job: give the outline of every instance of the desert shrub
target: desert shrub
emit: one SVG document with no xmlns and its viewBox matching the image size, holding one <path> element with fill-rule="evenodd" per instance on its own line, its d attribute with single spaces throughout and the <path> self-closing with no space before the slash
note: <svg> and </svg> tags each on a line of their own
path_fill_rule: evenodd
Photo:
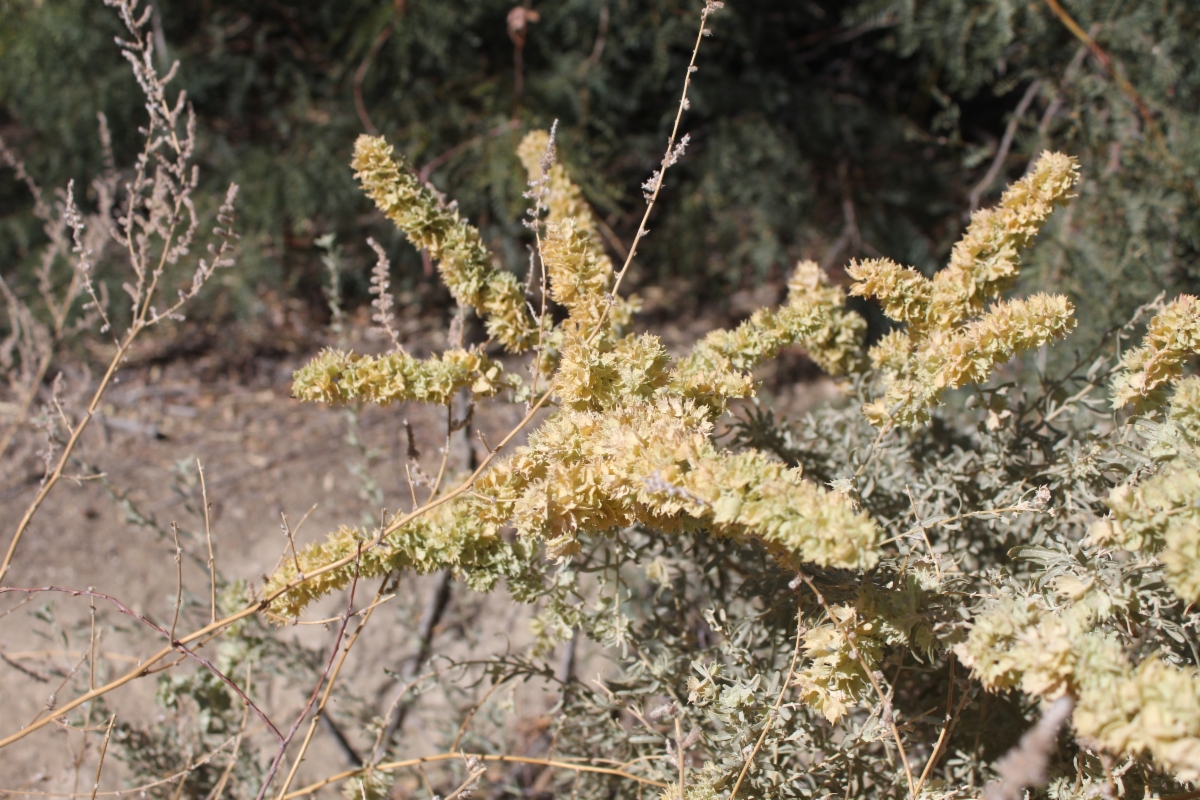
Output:
<svg viewBox="0 0 1200 800">
<path fill-rule="evenodd" d="M 225 583 L 215 571 L 201 607 L 211 621 L 189 633 L 157 627 L 169 642 L 122 677 L 81 692 L 0 741 L 1 748 L 64 719 L 83 729 L 109 714 L 104 738 L 133 769 L 130 788 L 172 797 L 303 797 L 336 785 L 351 799 L 414 793 L 678 798 L 791 797 L 1022 797 L 1027 789 L 1057 798 L 1193 796 L 1200 773 L 1200 579 L 1200 379 L 1185 373 L 1200 347 L 1200 304 L 1193 295 L 1159 296 L 1071 351 L 1073 328 L 1094 309 L 1060 294 L 1020 292 L 1021 262 L 1051 218 L 1071 212 L 1087 171 L 1074 156 L 1048 150 L 990 206 L 975 212 L 944 267 L 932 275 L 882 258 L 848 263 L 849 292 L 809 260 L 794 267 L 785 301 L 672 354 L 655 335 L 637 332 L 636 300 L 620 290 L 641 244 L 664 234 L 649 223 L 688 148 L 689 96 L 722 4 L 706 1 L 666 148 L 643 186 L 644 209 L 624 262 L 613 261 L 585 193 L 556 156 L 556 129 L 527 131 L 515 153 L 525 170 L 533 257 L 524 280 L 507 271 L 457 206 L 425 184 L 387 137 L 361 135 L 354 144 L 352 171 L 366 195 L 409 242 L 429 253 L 459 310 L 445 350 L 422 358 L 405 349 L 396 330 L 387 251 L 379 245 L 371 290 L 382 353 L 326 348 L 294 374 L 294 397 L 341 407 L 430 402 L 446 415 L 446 444 L 437 474 L 409 472 L 410 501 L 396 497 L 370 524 L 345 525 L 303 548 L 290 544 L 260 586 Z M 409 671 L 401 694 L 366 706 L 345 745 L 354 767 L 302 786 L 300 765 L 339 685 L 337 677 L 355 645 L 372 636 L 373 611 L 400 583 L 419 573 L 438 575 L 428 612 L 412 632 L 422 664 L 451 583 L 530 606 L 532 645 L 497 655 L 448 658 L 426 678 Z M 759 395 L 754 370 L 787 348 L 801 348 L 837 382 L 838 399 L 784 420 Z M 169 730 L 116 726 L 108 692 L 180 657 L 200 666 L 160 676 L 160 700 L 177 725 Z M 477 405 L 512 402 L 523 416 L 500 442 L 481 441 L 461 472 L 448 462 L 453 438 L 469 430 Z M 523 737 L 493 692 L 521 680 L 551 686 L 557 701 L 539 736 Z M 338 593 L 337 645 L 320 657 L 283 645 L 287 624 Z M 262 668 L 308 680 L 303 708 L 276 724 L 248 675 Z M 410 684 L 427 679 L 442 685 L 452 709 L 421 732 L 421 755 L 404 730 Z M 121 4 L 146 86 L 161 93 L 143 17 Z M 869 299 L 894 326 L 871 344 L 847 295 Z M 578 675 L 579 649 L 611 668 L 606 679 Z M 29 510 L 30 517 L 56 484 L 49 480 Z M 251 741 L 247 721 L 275 736 Z M 4 596 L 52 591 L 1 586 Z M 6 568 L 28 522 L 12 536 Z"/>
</svg>

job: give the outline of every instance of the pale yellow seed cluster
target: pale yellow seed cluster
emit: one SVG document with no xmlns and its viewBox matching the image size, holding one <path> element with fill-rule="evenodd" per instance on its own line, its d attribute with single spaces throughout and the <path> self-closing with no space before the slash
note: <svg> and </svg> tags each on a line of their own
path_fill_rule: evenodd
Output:
<svg viewBox="0 0 1200 800">
<path fill-rule="evenodd" d="M 363 135 L 356 142 L 352 165 L 365 193 L 394 224 L 405 233 L 414 246 L 426 250 L 437 263 L 442 277 L 455 300 L 474 308 L 485 319 L 488 333 L 512 352 L 524 351 L 536 341 L 536 326 L 528 310 L 522 284 L 514 274 L 493 267 L 491 256 L 476 229 L 460 217 L 457 210 L 445 206 L 431 189 L 421 184 L 383 138 Z"/>
<path fill-rule="evenodd" d="M 752 396 L 755 387 L 749 372 L 759 364 L 775 356 L 783 347 L 795 344 L 803 346 L 816 363 L 833 376 L 861 367 L 861 344 L 866 326 L 861 316 L 846 309 L 844 291 L 830 284 L 820 267 L 812 262 L 801 262 L 789 281 L 788 303 L 777 309 L 760 309 L 734 330 L 716 330 L 704 337 L 678 365 L 671 377 L 672 387 L 683 395 L 695 398 L 719 412 L 729 399 Z"/>
<path fill-rule="evenodd" d="M 873 689 L 866 670 L 877 670 L 887 647 L 897 645 L 908 646 L 928 659 L 933 655 L 935 640 L 932 627 L 926 619 L 926 605 L 938 588 L 939 580 L 931 571 L 911 570 L 899 579 L 899 583 L 881 591 L 868 582 L 862 586 L 853 604 L 833 606 L 830 610 L 831 618 L 809 629 L 803 639 L 804 666 L 797 672 L 796 681 L 802 700 L 820 712 L 831 722 L 837 722 L 854 706 L 873 702 Z"/>
<path fill-rule="evenodd" d="M 541 249 L 542 261 L 546 269 L 550 284 L 550 297 L 569 311 L 569 327 L 584 332 L 591 332 L 600 324 L 606 307 L 606 299 L 614 279 L 611 261 L 593 240 L 593 234 L 580 221 L 579 217 L 570 217 L 560 220 L 547 222 Z"/>
<path fill-rule="evenodd" d="M 580 411 L 608 409 L 627 399 L 651 399 L 667 382 L 670 359 L 657 336 L 646 334 L 637 337 L 630 335 L 614 343 L 604 340 L 588 343 L 582 334 L 566 333 L 562 347 L 556 385 L 562 407 Z"/>
<path fill-rule="evenodd" d="M 882 644 L 873 634 L 873 621 L 862 619 L 862 615 L 852 606 L 835 606 L 830 610 L 836 621 L 830 620 L 809 630 L 803 638 L 803 652 L 808 662 L 798 673 L 795 680 L 802 701 L 817 710 L 832 722 L 837 722 L 853 707 L 870 699 L 872 689 L 866 670 L 876 670 L 883 654 Z M 854 637 L 853 646 L 847 638 L 848 634 Z"/>
<path fill-rule="evenodd" d="M 337 404 L 359 401 L 385 405 L 398 402 L 413 401 L 447 405 L 458 390 L 466 388 L 476 397 L 492 397 L 504 388 L 516 388 L 520 382 L 517 376 L 504 373 L 502 366 L 476 350 L 450 350 L 423 360 L 402 352 L 390 353 L 377 357 L 327 349 L 294 374 L 293 395 L 299 399 Z"/>
<path fill-rule="evenodd" d="M 1156 556 L 1163 565 L 1168 585 L 1187 603 L 1200 602 L 1200 378 L 1193 377 L 1178 382 L 1170 406 L 1167 427 L 1159 433 L 1167 440 L 1160 446 L 1163 465 L 1158 473 L 1133 485 L 1123 484 L 1113 489 L 1105 502 L 1112 512 L 1111 517 L 1097 521 L 1091 528 L 1090 539 L 1095 544 L 1113 544 L 1127 550 Z"/>
<path fill-rule="evenodd" d="M 713 418 L 728 398 L 753 391 L 748 371 L 788 343 L 808 341 L 831 371 L 855 365 L 863 320 L 844 310 L 842 291 L 830 286 L 814 265 L 804 263 L 793 280 L 789 303 L 780 309 L 760 311 L 738 329 L 710 334 L 676 370 L 657 336 L 619 336 L 611 325 L 596 331 L 612 281 L 612 266 L 595 239 L 594 224 L 576 188 L 561 170 L 551 173 L 545 259 L 554 299 L 568 309 L 570 318 L 553 332 L 558 350 L 551 388 L 560 405 L 521 448 L 476 479 L 471 492 L 409 523 L 363 555 L 357 569 L 365 577 L 393 570 L 453 567 L 479 583 L 513 574 L 520 549 L 541 541 L 550 557 L 567 558 L 579 548 L 579 536 L 641 525 L 669 535 L 706 529 L 716 535 L 759 540 L 780 560 L 862 570 L 876 564 L 879 527 L 847 497 L 803 480 L 801 472 L 755 451 L 720 451 L 711 438 Z M 329 350 L 296 374 L 295 396 L 334 403 L 356 400 L 384 403 L 412 400 L 445 404 L 460 387 L 484 397 L 510 384 L 498 366 L 476 351 L 456 350 L 422 361 L 401 352 L 373 358 Z M 353 555 L 365 536 L 345 527 L 277 569 L 266 590 L 271 593 L 322 567 Z M 310 601 L 351 582 L 356 567 L 348 564 L 307 581 L 274 602 L 272 611 L 282 617 L 297 616 Z M 394 196 L 407 184 L 394 173 L 378 179 Z M 517 530 L 516 542 L 508 546 L 497 532 L 508 525 Z M 426 206 L 376 197 L 382 208 Z M 448 282 L 484 273 L 443 270 Z M 369 172 L 377 177 L 395 166 L 389 157 Z M 404 222 L 405 230 L 425 231 L 429 226 Z M 369 151 L 378 140 L 360 140 L 361 149 Z"/>
<path fill-rule="evenodd" d="M 530 437 L 529 443 L 482 478 L 476 491 L 498 501 L 498 516 L 511 521 L 519 533 L 546 541 L 551 555 L 562 557 L 575 551 L 579 532 L 611 530 L 640 524 L 669 534 L 706 529 L 719 535 L 758 539 L 776 554 L 821 564 L 860 569 L 874 564 L 877 526 L 844 496 L 830 493 L 801 478 L 801 473 L 753 451 L 734 454 L 718 451 L 710 438 L 712 424 L 707 409 L 686 398 L 660 396 L 650 400 L 627 399 L 603 410 L 561 411 Z"/>
<path fill-rule="evenodd" d="M 1028 694 L 1050 700 L 1069 692 L 1077 698 L 1073 721 L 1075 732 L 1092 746 L 1117 756 L 1150 754 L 1161 767 L 1174 772 L 1181 782 L 1200 779 L 1200 669 L 1174 667 L 1153 656 L 1133 666 L 1117 641 L 1095 628 L 1097 623 L 1119 610 L 1128 610 L 1133 598 L 1125 591 L 1069 578 L 1060 580 L 1063 608 L 1051 608 L 1042 597 L 1004 599 L 988 614 L 976 619 L 966 642 L 956 647 L 956 655 L 989 690 L 1002 691 L 1018 688 Z"/>
<path fill-rule="evenodd" d="M 885 372 L 885 397 L 863 408 L 874 425 L 912 427 L 924 423 L 945 390 L 984 380 L 993 368 L 1018 353 L 1067 335 L 1074 326 L 1073 309 L 1066 297 L 1041 295 L 987 305 L 990 300 L 1012 286 L 1019 272 L 1018 252 L 1028 246 L 1055 207 L 1066 203 L 1078 176 L 1075 160 L 1059 153 L 1046 153 L 1027 176 L 1008 188 L 997 207 L 976 212 L 966 233 L 953 250 L 949 265 L 929 280 L 915 270 L 882 258 L 852 264 L 846 271 L 856 281 L 850 293 L 879 300 L 886 315 L 907 327 L 893 332 L 871 350 L 872 363 Z"/>
<path fill-rule="evenodd" d="M 369 562 L 405 567 L 417 552 L 428 560 L 413 568 L 430 568 L 439 561 L 438 547 L 423 549 L 418 542 L 427 539 L 456 555 L 454 548 L 477 548 L 488 542 L 502 543 L 495 533 L 506 524 L 515 527 L 520 539 L 544 542 L 549 557 L 567 558 L 578 549 L 578 536 L 584 532 L 605 532 L 640 524 L 670 535 L 707 529 L 715 535 L 757 539 L 779 558 L 853 569 L 870 568 L 876 561 L 877 525 L 844 495 L 827 492 L 792 469 L 757 452 L 720 452 L 710 438 L 712 426 L 708 409 L 686 398 L 660 396 L 645 400 L 625 398 L 600 410 L 559 411 L 531 436 L 529 442 L 483 475 L 467 498 L 439 507 L 434 515 L 422 517 L 402 529 L 408 544 L 391 543 Z M 315 598 L 348 584 L 353 568 L 345 567 L 310 581 L 275 604 L 276 614 L 293 617 Z M 311 546 L 301 553 L 301 573 L 345 556 L 362 537 L 344 528 L 324 544 Z M 267 588 L 282 587 L 297 574 L 286 558 Z"/>
<path fill-rule="evenodd" d="M 549 142 L 549 133 L 543 129 L 527 133 L 516 151 L 532 183 L 544 187 L 544 202 L 547 209 L 545 232 L 541 245 L 541 254 L 550 282 L 550 297 L 569 311 L 570 321 L 565 327 L 590 333 L 600 321 L 607 304 L 612 303 L 603 334 L 618 336 L 626 329 L 639 304 L 636 298 L 609 297 L 615 278 L 614 265 L 604 249 L 595 218 L 579 187 L 571 180 L 564 166 L 556 161 L 551 165 L 548 176 L 542 175 L 542 161 Z M 557 331 L 548 338 L 556 350 L 561 341 L 561 334 Z"/>
<path fill-rule="evenodd" d="M 1121 369 L 1114 377 L 1112 384 L 1114 409 L 1130 403 L 1135 403 L 1141 407 L 1161 405 L 1164 387 L 1182 375 L 1182 368 L 1187 358 L 1200 352 L 1200 298 L 1185 294 L 1170 303 L 1151 320 L 1141 346 L 1126 354 L 1122 360 Z"/>
<path fill-rule="evenodd" d="M 507 544 L 484 511 L 491 504 L 469 497 L 456 503 L 444 504 L 411 521 L 375 547 L 367 547 L 371 537 L 357 528 L 342 526 L 323 541 L 307 545 L 293 557 L 285 557 L 263 588 L 263 594 L 269 596 L 303 575 L 307 578 L 295 588 L 275 600 L 268 611 L 280 621 L 294 619 L 313 601 L 348 586 L 357 574 L 360 581 L 382 576 L 398 569 L 424 574 L 450 568 L 476 591 L 490 591 L 501 577 L 516 577 L 531 555 L 519 546 Z M 356 560 L 318 575 L 320 568 L 347 558 Z"/>
<path fill-rule="evenodd" d="M 804 337 L 802 344 L 809 357 L 830 376 L 838 376 L 857 371 L 863 366 L 863 342 L 866 331 L 866 321 L 861 315 L 846 308 L 846 294 L 842 288 L 831 283 L 826 273 L 814 261 L 803 261 L 798 263 L 788 283 L 788 303 L 793 306 L 805 304 L 822 309 L 823 317 L 820 328 Z"/>
</svg>

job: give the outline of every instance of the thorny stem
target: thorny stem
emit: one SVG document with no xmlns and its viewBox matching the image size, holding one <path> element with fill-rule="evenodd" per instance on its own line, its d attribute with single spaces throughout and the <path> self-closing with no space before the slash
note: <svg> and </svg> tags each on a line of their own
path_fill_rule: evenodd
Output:
<svg viewBox="0 0 1200 800">
<path fill-rule="evenodd" d="M 804 627 L 802 613 L 802 603 L 798 599 L 796 640 L 789 669 L 780 689 L 776 702 L 768 714 L 761 733 L 752 751 L 748 756 L 729 796 L 729 800 L 734 800 L 740 786 L 753 763 L 771 727 L 793 678 L 803 640 Z M 680 796 L 683 797 L 681 779 L 681 787 Z"/>
<path fill-rule="evenodd" d="M 884 711 L 900 755 L 911 796 L 916 799 L 916 786 L 904 746 L 891 707 L 890 694 L 884 692 L 873 670 L 862 658 L 850 635 L 838 617 L 834 615 L 824 596 L 806 573 L 798 570 L 798 575 L 814 594 L 817 600 L 851 648 L 851 654 L 862 668 L 877 695 L 885 706 Z"/>
</svg>

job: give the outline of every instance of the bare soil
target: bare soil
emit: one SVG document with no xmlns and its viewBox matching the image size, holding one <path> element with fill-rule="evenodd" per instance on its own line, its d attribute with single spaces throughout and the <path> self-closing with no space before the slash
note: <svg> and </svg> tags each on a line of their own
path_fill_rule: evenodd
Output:
<svg viewBox="0 0 1200 800">
<path fill-rule="evenodd" d="M 404 421 L 410 421 L 426 473 L 436 474 L 445 441 L 445 411 L 421 406 L 364 409 L 356 415 L 290 398 L 291 372 L 315 352 L 320 342 L 311 338 L 231 370 L 196 357 L 144 358 L 124 372 L 79 445 L 79 470 L 92 465 L 102 476 L 60 481 L 21 544 L 6 586 L 88 588 L 118 598 L 132 610 L 169 629 L 181 596 L 180 633 L 207 623 L 209 580 L 197 462 L 202 465 L 210 506 L 211 540 L 219 573 L 257 586 L 290 547 L 281 523 L 286 515 L 299 547 L 344 524 L 368 524 L 379 515 L 369 482 L 376 481 L 386 509 L 411 508 Z M 163 636 L 98 600 L 82 597 L 42 593 L 0 597 L 0 736 L 7 735 L 89 687 L 88 665 L 94 649 L 97 682 L 118 676 L 164 645 Z M 415 649 L 415 629 L 434 577 L 406 579 L 347 662 L 338 684 L 351 688 L 349 706 L 331 705 L 330 716 L 360 753 L 371 744 L 361 733 L 363 709 L 385 707 L 399 684 L 384 669 L 398 670 Z M 102 733 L 48 726 L 2 751 L 0 789 L 19 794 L 91 792 Z M 528 609 L 495 596 L 487 601 L 455 586 L 449 610 L 438 629 L 436 649 L 464 655 L 518 649 L 528 640 Z M 811 383 L 812 368 L 790 353 L 764 374 L 779 410 L 798 410 L 832 391 L 827 384 Z M 114 692 L 87 722 L 102 729 L 108 712 L 147 728 L 171 723 L 154 701 L 155 678 L 149 676 Z M 5 465 L 0 494 L 0 527 L 5 541 L 39 486 L 42 465 L 28 454 Z M 426 732 L 459 725 L 466 698 L 425 701 L 406 726 L 405 744 L 416 756 L 429 753 Z M 533 683 L 512 694 L 500 693 L 488 702 L 513 705 L 514 718 L 532 740 L 543 734 L 554 695 Z M 333 622 L 288 628 L 283 639 L 326 658 L 347 598 L 339 594 L 310 613 L 309 619 L 333 618 Z M 318 731 L 294 787 L 349 767 L 347 757 L 329 728 Z M 312 685 L 289 685 L 288 676 L 258 676 L 264 708 L 280 721 L 294 719 Z M 524 409 L 499 403 L 478 408 L 473 425 L 494 443 L 518 421 Z M 718 321 L 696 316 L 688 326 L 654 325 L 671 351 L 680 352 Z M 406 333 L 417 353 L 444 345 L 443 335 L 416 322 Z M 116 790 L 126 777 L 119 762 L 105 765 L 102 790 Z M 457 439 L 447 457 L 451 471 L 467 464 L 467 442 Z M 739 300 L 750 308 L 774 300 L 761 292 Z M 361 586 L 355 606 L 364 607 L 377 586 Z M 177 562 L 173 525 L 178 525 L 181 556 Z M 656 305 L 672 305 L 663 298 L 652 297 L 650 319 Z"/>
</svg>

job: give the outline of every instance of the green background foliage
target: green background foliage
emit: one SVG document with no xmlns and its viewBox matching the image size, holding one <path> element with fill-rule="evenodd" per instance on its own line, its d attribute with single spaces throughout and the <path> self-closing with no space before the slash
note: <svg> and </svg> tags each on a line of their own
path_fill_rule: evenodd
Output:
<svg viewBox="0 0 1200 800">
<path fill-rule="evenodd" d="M 860 0 L 854 3 L 741 0 L 729 4 L 705 49 L 685 126 L 694 144 L 670 182 L 639 261 L 639 279 L 685 279 L 700 303 L 784 273 L 802 255 L 838 268 L 850 258 L 884 255 L 931 273 L 940 265 L 965 224 L 971 189 L 988 170 L 1010 116 L 1033 80 L 1039 82 L 996 179 L 981 194 L 985 205 L 1046 146 L 1079 156 L 1087 180 L 1070 216 L 1056 221 L 1030 259 L 1029 281 L 1070 291 L 1098 330 L 1162 290 L 1187 289 L 1199 278 L 1196 174 L 1198 65 L 1189 38 L 1199 12 L 1187 2 L 1127 3 L 1075 0 L 1064 7 L 1089 31 L 1144 100 L 1161 135 L 1161 147 L 1117 84 L 1043 3 Z M 627 245 L 642 210 L 637 190 L 661 156 L 693 34 L 694 11 L 664 0 L 569 1 L 541 6 L 523 47 L 523 93 L 515 97 L 514 44 L 506 28 L 507 0 L 418 0 L 243 4 L 212 0 L 193 4 L 159 3 L 161 39 L 200 115 L 200 166 L 210 189 L 236 180 L 243 188 L 240 211 L 246 235 L 241 270 L 226 277 L 227 300 L 217 312 L 252 313 L 256 297 L 271 289 L 321 305 L 318 236 L 334 231 L 363 269 L 349 276 L 351 295 L 365 296 L 366 232 L 389 244 L 403 288 L 439 292 L 412 252 L 355 192 L 348 164 L 352 140 L 365 126 L 355 107 L 356 82 L 371 123 L 417 166 L 445 157 L 431 177 L 462 209 L 509 268 L 523 273 L 529 232 L 520 226 L 525 178 L 512 150 L 524 130 L 559 119 L 562 156 L 599 214 Z M 42 182 L 53 187 L 94 174 L 100 162 L 94 113 L 105 110 L 115 130 L 118 154 L 130 154 L 141 112 L 135 86 L 110 39 L 117 31 L 108 10 L 86 0 L 9 0 L 0 11 L 0 129 Z M 37 237 L 20 186 L 0 183 L 0 255 L 7 264 L 26 258 Z"/>
</svg>

